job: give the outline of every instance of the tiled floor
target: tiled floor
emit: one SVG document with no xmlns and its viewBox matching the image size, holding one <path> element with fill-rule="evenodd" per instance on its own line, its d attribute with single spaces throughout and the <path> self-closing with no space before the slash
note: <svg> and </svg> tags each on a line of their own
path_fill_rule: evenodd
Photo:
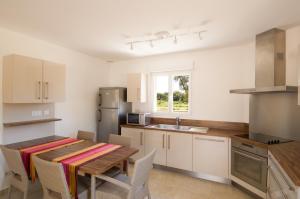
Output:
<svg viewBox="0 0 300 199">
<path fill-rule="evenodd" d="M 149 184 L 151 193 L 152 195 L 152 199 L 252 199 L 252 197 L 243 192 L 236 188 L 230 185 L 226 185 L 209 181 L 197 179 L 191 177 L 176 173 L 157 169 L 153 169 L 151 173 Z M 31 192 L 28 199 L 41 199 L 42 195 L 41 191 Z M 11 199 L 21 199 L 22 195 L 18 192 L 14 191 Z"/>
</svg>

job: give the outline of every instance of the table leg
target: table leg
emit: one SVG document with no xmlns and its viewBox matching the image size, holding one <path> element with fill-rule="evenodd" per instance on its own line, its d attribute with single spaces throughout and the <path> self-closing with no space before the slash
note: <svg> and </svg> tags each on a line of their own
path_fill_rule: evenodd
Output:
<svg viewBox="0 0 300 199">
<path fill-rule="evenodd" d="M 91 199 L 95 199 L 96 185 L 96 177 L 93 175 L 91 175 Z"/>
</svg>

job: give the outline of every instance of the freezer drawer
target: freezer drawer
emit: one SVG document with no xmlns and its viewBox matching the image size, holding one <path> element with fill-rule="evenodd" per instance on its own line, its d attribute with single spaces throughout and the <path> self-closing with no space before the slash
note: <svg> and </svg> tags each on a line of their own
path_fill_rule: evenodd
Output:
<svg viewBox="0 0 300 199">
<path fill-rule="evenodd" d="M 98 112 L 98 125 L 97 140 L 103 142 L 107 142 L 109 137 L 109 134 L 118 134 L 119 130 L 119 109 L 99 109 Z"/>
</svg>

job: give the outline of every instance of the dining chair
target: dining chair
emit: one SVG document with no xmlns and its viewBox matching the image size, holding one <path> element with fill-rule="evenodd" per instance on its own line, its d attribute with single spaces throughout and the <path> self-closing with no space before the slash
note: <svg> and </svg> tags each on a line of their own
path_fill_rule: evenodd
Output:
<svg viewBox="0 0 300 199">
<path fill-rule="evenodd" d="M 151 199 L 150 193 L 148 185 L 148 181 L 150 172 L 153 167 L 153 160 L 156 152 L 155 148 L 153 151 L 144 157 L 136 161 L 135 164 L 132 177 L 131 178 L 125 175 L 120 174 L 113 178 L 103 175 L 99 175 L 95 176 L 95 177 L 105 181 L 107 181 L 96 189 L 96 198 L 99 199 L 144 199 L 146 196 Z"/>
<path fill-rule="evenodd" d="M 109 134 L 109 138 L 108 142 L 111 144 L 115 144 L 124 146 L 129 147 L 131 146 L 131 139 L 132 138 L 119 135 L 113 134 Z M 112 168 L 103 174 L 112 177 L 113 177 L 121 173 L 122 170 L 123 172 L 123 167 L 125 166 L 125 171 L 128 176 L 128 161 L 123 161 L 125 162 L 121 165 L 116 166 Z M 126 165 L 124 165 L 125 163 Z"/>
<path fill-rule="evenodd" d="M 43 160 L 39 158 L 36 156 L 34 156 L 33 159 L 43 190 L 43 199 L 72 199 L 68 186 L 64 172 L 63 167 L 61 163 L 56 163 L 48 161 Z M 79 181 L 77 183 L 77 189 L 80 199 L 84 194 L 87 198 L 89 194 L 88 192 L 88 188 Z"/>
<path fill-rule="evenodd" d="M 129 137 L 122 136 L 114 134 L 109 134 L 109 143 L 114 144 L 116 144 L 129 147 L 131 146 L 131 138 Z"/>
<path fill-rule="evenodd" d="M 31 185 L 30 181 L 29 181 L 27 173 L 23 165 L 22 159 L 19 151 L 7 148 L 7 147 L 2 146 L 1 149 L 9 169 L 11 174 L 10 185 L 9 187 L 8 198 L 12 197 L 11 196 L 12 187 L 16 188 L 21 191 L 23 192 L 23 199 L 27 199 L 28 191 Z"/>
<path fill-rule="evenodd" d="M 92 132 L 84 131 L 79 130 L 77 134 L 77 139 L 87 140 L 95 142 L 96 140 L 96 133 Z"/>
</svg>

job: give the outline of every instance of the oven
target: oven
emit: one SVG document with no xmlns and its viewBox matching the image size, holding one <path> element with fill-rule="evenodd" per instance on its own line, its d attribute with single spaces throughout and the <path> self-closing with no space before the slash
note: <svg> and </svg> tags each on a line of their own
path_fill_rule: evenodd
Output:
<svg viewBox="0 0 300 199">
<path fill-rule="evenodd" d="M 267 191 L 267 186 L 268 164 L 268 156 L 267 149 L 259 147 L 249 144 L 238 141 L 232 140 L 231 157 L 231 175 L 262 191 L 265 192 Z"/>
</svg>

